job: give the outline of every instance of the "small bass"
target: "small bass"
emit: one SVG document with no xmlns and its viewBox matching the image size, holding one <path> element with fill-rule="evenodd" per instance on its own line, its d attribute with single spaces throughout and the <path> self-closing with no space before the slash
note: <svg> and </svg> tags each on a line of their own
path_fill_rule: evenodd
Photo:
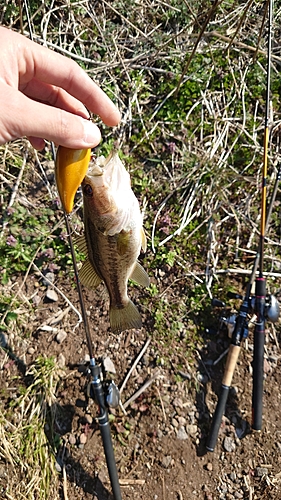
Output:
<svg viewBox="0 0 281 500">
<path fill-rule="evenodd" d="M 129 298 L 127 294 L 127 288 L 128 280 L 131 279 L 144 286 L 149 286 L 149 277 L 137 260 L 141 250 L 146 251 L 146 239 L 142 224 L 143 220 L 138 201 L 131 188 L 130 177 L 119 157 L 118 153 L 114 150 L 107 158 L 101 156 L 90 162 L 88 170 L 82 184 L 84 211 L 84 224 L 85 234 L 76 240 L 79 249 L 88 255 L 79 272 L 79 278 L 82 284 L 89 288 L 94 289 L 103 281 L 108 291 L 110 300 L 110 308 L 109 312 L 111 328 L 114 333 L 119 333 L 126 329 L 141 328 L 141 317 L 136 307 Z"/>
</svg>

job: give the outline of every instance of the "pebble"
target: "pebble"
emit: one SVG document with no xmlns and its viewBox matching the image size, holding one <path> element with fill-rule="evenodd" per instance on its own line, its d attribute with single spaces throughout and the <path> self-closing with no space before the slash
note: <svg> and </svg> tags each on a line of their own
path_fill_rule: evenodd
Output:
<svg viewBox="0 0 281 500">
<path fill-rule="evenodd" d="M 76 438 L 74 434 L 70 434 L 68 438 L 69 443 L 72 445 L 74 445 L 76 442 Z"/>
<path fill-rule="evenodd" d="M 36 349 L 34 347 L 30 346 L 27 350 L 27 353 L 32 355 L 33 354 L 35 353 Z"/>
<path fill-rule="evenodd" d="M 7 348 L 8 344 L 8 335 L 7 337 L 6 333 L 2 332 L 0 334 L 0 347 L 5 348 Z"/>
<path fill-rule="evenodd" d="M 186 430 L 187 434 L 194 435 L 197 433 L 197 429 L 198 430 L 196 425 L 192 424 L 188 424 L 186 427 Z"/>
<path fill-rule="evenodd" d="M 93 417 L 89 414 L 85 414 L 84 418 L 85 422 L 89 424 L 90 426 L 93 422 Z"/>
<path fill-rule="evenodd" d="M 82 433 L 79 438 L 79 439 L 80 444 L 84 444 L 83 445 L 87 442 L 87 437 L 85 433 Z"/>
<path fill-rule="evenodd" d="M 206 469 L 211 472 L 213 470 L 213 466 L 211 462 L 208 462 L 206 466 Z"/>
<path fill-rule="evenodd" d="M 177 439 L 181 440 L 185 440 L 188 439 L 188 434 L 186 432 L 184 427 L 183 426 L 179 428 L 177 434 Z"/>
<path fill-rule="evenodd" d="M 264 359 L 264 373 L 267 374 L 271 372 L 272 371 L 272 367 L 268 360 L 265 357 Z"/>
<path fill-rule="evenodd" d="M 53 302 L 57 302 L 58 300 L 58 296 L 54 289 L 48 288 L 46 292 L 46 298 L 51 301 Z"/>
<path fill-rule="evenodd" d="M 181 416 L 179 416 L 178 419 L 178 423 L 181 427 L 182 426 L 186 425 L 187 421 L 186 423 L 186 418 Z"/>
<path fill-rule="evenodd" d="M 55 463 L 55 467 L 56 471 L 60 473 L 62 470 L 62 466 L 59 459 L 57 459 Z"/>
<path fill-rule="evenodd" d="M 59 330 L 59 331 L 56 336 L 56 340 L 60 345 L 67 337 L 67 333 L 63 330 Z"/>
<path fill-rule="evenodd" d="M 66 364 L 66 361 L 64 356 L 61 352 L 58 357 L 57 363 L 60 368 L 64 368 Z"/>
<path fill-rule="evenodd" d="M 42 281 L 44 286 L 48 287 L 51 284 L 49 283 L 54 283 L 55 279 L 55 274 L 51 272 L 47 272 L 44 277 Z"/>
<path fill-rule="evenodd" d="M 106 372 L 110 372 L 111 373 L 116 374 L 116 371 L 115 366 L 111 359 L 108 357 L 107 357 L 103 359 L 103 363 L 104 369 Z"/>
<path fill-rule="evenodd" d="M 170 466 L 172 459 L 172 457 L 170 456 L 165 456 L 162 460 L 162 465 L 164 468 L 168 468 Z"/>
<path fill-rule="evenodd" d="M 225 451 L 230 452 L 231 452 L 235 451 L 236 447 L 234 439 L 232 437 L 226 436 L 224 440 L 223 446 L 224 446 Z"/>
<path fill-rule="evenodd" d="M 268 469 L 265 467 L 256 467 L 255 474 L 257 477 L 261 477 L 265 475 L 268 475 Z"/>
</svg>

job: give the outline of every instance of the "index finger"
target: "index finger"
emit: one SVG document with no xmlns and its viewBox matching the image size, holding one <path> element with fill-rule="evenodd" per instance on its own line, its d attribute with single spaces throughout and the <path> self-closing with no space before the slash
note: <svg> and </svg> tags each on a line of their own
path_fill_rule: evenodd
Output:
<svg viewBox="0 0 281 500">
<path fill-rule="evenodd" d="M 90 77 L 85 72 L 76 62 L 51 50 L 34 43 L 26 39 L 23 47 L 24 51 L 24 55 L 19 62 L 21 83 L 27 83 L 30 79 L 35 78 L 42 81 L 62 88 L 81 102 L 91 111 L 99 116 L 106 125 L 113 126 L 118 124 L 121 118 L 118 110 L 112 101 Z"/>
</svg>

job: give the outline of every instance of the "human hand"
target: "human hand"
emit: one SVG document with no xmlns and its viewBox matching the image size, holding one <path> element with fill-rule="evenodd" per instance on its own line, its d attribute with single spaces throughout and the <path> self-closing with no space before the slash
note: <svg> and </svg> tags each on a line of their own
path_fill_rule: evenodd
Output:
<svg viewBox="0 0 281 500">
<path fill-rule="evenodd" d="M 0 75 L 0 144 L 26 135 L 36 149 L 43 149 L 46 139 L 68 148 L 79 149 L 95 147 L 100 141 L 101 137 L 98 127 L 88 120 L 89 116 L 87 109 L 99 116 L 107 126 L 116 126 L 120 120 L 120 113 L 110 99 L 74 61 L 37 44 L 19 34 L 0 26 L 0 52 L 1 56 Z"/>
</svg>

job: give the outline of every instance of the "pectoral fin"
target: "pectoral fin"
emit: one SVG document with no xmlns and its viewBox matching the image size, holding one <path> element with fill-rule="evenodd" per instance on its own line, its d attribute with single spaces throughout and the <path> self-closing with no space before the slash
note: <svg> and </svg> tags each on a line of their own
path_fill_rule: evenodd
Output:
<svg viewBox="0 0 281 500">
<path fill-rule="evenodd" d="M 141 285 L 141 286 L 148 287 L 150 283 L 150 281 L 149 277 L 146 272 L 143 268 L 139 262 L 136 262 L 135 266 L 132 272 L 131 271 L 130 279 L 131 279 Z"/>
<path fill-rule="evenodd" d="M 130 239 L 131 233 L 130 231 L 125 232 L 127 231 L 122 230 L 118 235 L 117 244 L 117 250 L 119 255 L 125 255 L 125 254 L 127 251 Z"/>
<path fill-rule="evenodd" d="M 102 280 L 97 274 L 89 260 L 88 258 L 83 264 L 78 274 L 79 275 L 79 279 L 83 285 L 90 289 L 95 289 L 100 284 Z"/>
<path fill-rule="evenodd" d="M 141 247 L 144 253 L 146 252 L 147 246 L 147 241 L 145 233 L 143 227 L 141 229 Z"/>
</svg>

